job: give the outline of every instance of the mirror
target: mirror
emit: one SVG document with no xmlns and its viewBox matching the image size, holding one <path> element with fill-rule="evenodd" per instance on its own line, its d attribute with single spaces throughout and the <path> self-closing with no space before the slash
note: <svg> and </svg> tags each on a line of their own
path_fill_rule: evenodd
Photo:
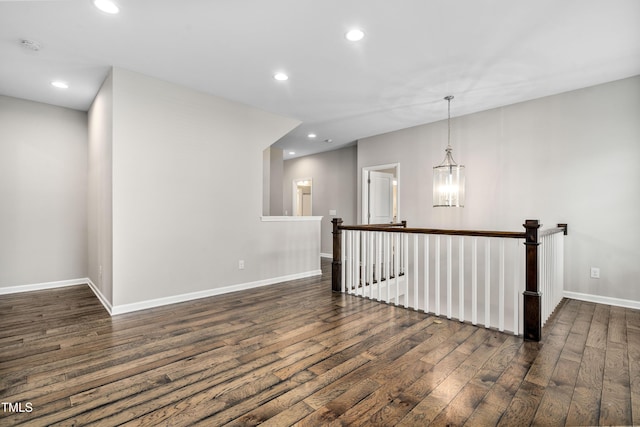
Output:
<svg viewBox="0 0 640 427">
<path fill-rule="evenodd" d="M 293 214 L 296 216 L 312 216 L 312 178 L 302 178 L 294 180 L 293 185 Z"/>
</svg>

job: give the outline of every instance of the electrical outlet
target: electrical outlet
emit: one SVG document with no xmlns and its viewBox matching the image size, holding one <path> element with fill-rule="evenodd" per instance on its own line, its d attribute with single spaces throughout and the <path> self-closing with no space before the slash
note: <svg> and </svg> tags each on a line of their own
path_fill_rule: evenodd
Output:
<svg viewBox="0 0 640 427">
<path fill-rule="evenodd" d="M 599 279 L 600 277 L 600 269 L 596 267 L 591 267 L 590 273 L 590 277 L 595 279 Z"/>
<path fill-rule="evenodd" d="M 238 263 L 238 268 L 239 270 L 243 270 L 245 268 L 245 264 L 244 260 L 239 260 Z"/>
</svg>

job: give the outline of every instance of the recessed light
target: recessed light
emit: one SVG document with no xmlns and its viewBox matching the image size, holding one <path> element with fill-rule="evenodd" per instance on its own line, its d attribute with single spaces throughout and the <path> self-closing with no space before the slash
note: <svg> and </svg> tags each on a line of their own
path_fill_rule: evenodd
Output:
<svg viewBox="0 0 640 427">
<path fill-rule="evenodd" d="M 290 155 L 294 155 L 297 154 L 293 151 L 289 151 L 288 155 L 289 154 Z"/>
<path fill-rule="evenodd" d="M 115 14 L 119 13 L 119 8 L 116 3 L 110 0 L 93 0 L 94 5 L 100 10 L 106 13 L 111 14 Z"/>
<path fill-rule="evenodd" d="M 68 89 L 69 87 L 68 83 L 61 81 L 52 81 L 51 84 L 53 86 L 60 89 Z"/>
<path fill-rule="evenodd" d="M 362 30 L 358 29 L 352 29 L 345 34 L 345 38 L 350 41 L 359 41 L 363 39 L 365 34 Z"/>
<path fill-rule="evenodd" d="M 310 133 L 306 136 L 311 139 L 312 139 L 317 137 L 318 136 L 314 133 Z"/>
<path fill-rule="evenodd" d="M 285 81 L 289 78 L 287 74 L 281 72 L 277 72 L 279 73 L 274 74 L 273 78 L 279 81 Z"/>
</svg>

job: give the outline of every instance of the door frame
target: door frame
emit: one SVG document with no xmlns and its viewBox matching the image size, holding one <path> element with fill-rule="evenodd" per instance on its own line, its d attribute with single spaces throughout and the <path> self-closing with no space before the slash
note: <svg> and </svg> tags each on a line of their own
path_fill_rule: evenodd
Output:
<svg viewBox="0 0 640 427">
<path fill-rule="evenodd" d="M 362 216 L 361 220 L 362 220 L 361 224 L 368 224 L 369 204 L 369 182 L 368 184 L 369 171 L 377 171 L 382 170 L 395 169 L 395 179 L 397 180 L 396 197 L 396 214 L 398 221 L 400 217 L 400 162 L 380 165 L 370 166 L 362 168 L 361 176 L 362 184 L 361 188 L 362 198 L 361 212 Z"/>
<path fill-rule="evenodd" d="M 310 205 L 311 213 L 307 216 L 312 216 L 313 210 L 313 181 L 312 177 L 308 177 L 304 178 L 297 178 L 292 181 L 292 216 L 298 216 L 297 213 L 298 202 L 297 197 L 297 183 L 300 181 L 309 181 L 311 189 L 310 198 Z"/>
</svg>

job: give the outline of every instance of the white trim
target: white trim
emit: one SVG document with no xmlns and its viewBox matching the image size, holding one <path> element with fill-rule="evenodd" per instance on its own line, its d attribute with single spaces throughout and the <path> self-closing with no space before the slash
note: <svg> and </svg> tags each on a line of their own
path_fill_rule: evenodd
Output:
<svg viewBox="0 0 640 427">
<path fill-rule="evenodd" d="M 97 287 L 90 279 L 87 279 L 88 283 L 88 285 L 98 299 L 110 315 L 113 315 L 113 308 L 109 301 L 107 299 Z"/>
<path fill-rule="evenodd" d="M 369 171 L 373 171 L 391 169 L 395 169 L 395 179 L 397 180 L 396 199 L 396 220 L 400 221 L 401 216 L 400 211 L 400 162 L 387 164 L 362 167 L 361 172 L 361 176 L 362 180 L 361 185 L 361 210 L 362 220 L 361 224 L 368 224 L 369 222 L 367 216 L 368 212 L 365 212 L 365 206 L 368 206 L 369 201 L 368 188 Z"/>
<path fill-rule="evenodd" d="M 133 303 L 113 306 L 109 313 L 112 315 L 116 315 L 182 302 L 243 290 L 275 284 L 287 281 L 305 278 L 320 275 L 322 274 L 321 270 L 313 270 L 306 272 L 300 273 L 252 282 L 239 284 L 218 288 L 161 298 Z"/>
<path fill-rule="evenodd" d="M 306 221 L 318 221 L 322 220 L 323 216 L 261 216 L 261 222 L 285 222 Z"/>
<path fill-rule="evenodd" d="M 333 255 L 329 253 L 320 253 L 320 257 L 323 258 L 331 258 L 332 260 L 333 256 Z"/>
<path fill-rule="evenodd" d="M 249 289 L 305 278 L 321 275 L 322 270 L 311 270 L 311 271 L 283 276 L 251 282 L 233 285 L 184 294 L 116 306 L 112 306 L 107 299 L 90 279 L 86 278 L 36 284 L 7 287 L 0 288 L 0 295 L 5 294 L 43 290 L 78 285 L 87 285 L 92 291 L 107 311 L 111 316 L 166 305 L 182 302 Z"/>
<path fill-rule="evenodd" d="M 41 290 L 51 289 L 70 286 L 87 284 L 89 280 L 88 278 L 80 278 L 78 279 L 74 279 L 59 281 L 39 283 L 6 287 L 0 287 L 0 295 L 4 294 L 8 294 Z"/>
<path fill-rule="evenodd" d="M 596 303 L 621 307 L 636 309 L 640 309 L 640 301 L 629 300 L 588 294 L 566 291 L 564 291 L 564 297 L 572 299 Z"/>
</svg>

